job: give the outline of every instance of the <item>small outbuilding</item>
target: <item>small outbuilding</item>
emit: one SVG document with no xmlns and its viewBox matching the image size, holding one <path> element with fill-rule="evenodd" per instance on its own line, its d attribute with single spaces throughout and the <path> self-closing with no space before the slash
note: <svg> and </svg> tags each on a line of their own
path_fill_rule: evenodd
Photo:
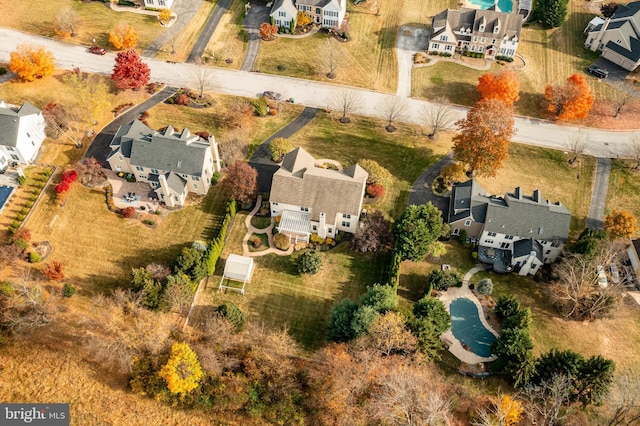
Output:
<svg viewBox="0 0 640 426">
<path fill-rule="evenodd" d="M 254 262 L 253 258 L 234 254 L 230 254 L 226 261 L 224 271 L 220 282 L 219 289 L 220 290 L 224 288 L 237 291 L 244 295 L 245 291 L 245 287 L 248 282 L 250 282 L 254 269 Z M 234 281 L 242 283 L 242 287 L 223 285 L 227 281 Z"/>
</svg>

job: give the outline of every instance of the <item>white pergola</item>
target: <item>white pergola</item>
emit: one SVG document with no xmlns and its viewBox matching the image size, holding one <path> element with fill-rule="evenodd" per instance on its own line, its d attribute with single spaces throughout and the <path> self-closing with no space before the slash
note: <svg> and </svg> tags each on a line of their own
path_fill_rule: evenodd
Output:
<svg viewBox="0 0 640 426">
<path fill-rule="evenodd" d="M 220 290 L 224 288 L 237 291 L 244 295 L 246 283 L 250 282 L 252 274 L 254 270 L 254 262 L 253 258 L 241 256 L 234 254 L 230 254 L 226 261 L 224 271 L 220 282 L 219 289 Z M 226 280 L 242 282 L 242 287 L 223 285 Z"/>
<path fill-rule="evenodd" d="M 298 241 L 309 242 L 310 230 L 310 216 L 308 212 L 287 210 L 283 210 L 279 224 L 277 228 L 278 231 L 287 235 L 297 243 Z"/>
</svg>

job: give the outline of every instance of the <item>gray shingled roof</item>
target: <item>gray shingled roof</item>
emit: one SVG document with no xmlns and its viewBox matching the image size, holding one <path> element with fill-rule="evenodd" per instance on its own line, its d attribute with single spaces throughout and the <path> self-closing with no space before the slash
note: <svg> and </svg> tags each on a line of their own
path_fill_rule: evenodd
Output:
<svg viewBox="0 0 640 426">
<path fill-rule="evenodd" d="M 605 47 L 629 59 L 634 62 L 640 61 L 640 40 L 634 37 L 630 37 L 631 50 L 626 49 L 625 47 L 614 42 L 609 40 Z"/>
<path fill-rule="evenodd" d="M 630 17 L 634 15 L 640 11 L 640 2 L 632 2 L 625 5 L 619 5 L 614 14 L 611 18 L 611 20 L 622 18 Z"/>
<path fill-rule="evenodd" d="M 293 0 L 274 0 L 271 10 L 271 13 L 276 10 L 280 8 L 284 8 L 285 9 L 295 18 L 297 14 L 297 9 L 293 3 Z"/>
<path fill-rule="evenodd" d="M 320 212 L 324 212 L 328 220 L 333 220 L 338 212 L 358 216 L 368 175 L 366 171 L 357 165 L 352 166 L 343 172 L 315 167 L 315 159 L 302 148 L 297 148 L 285 155 L 281 167 L 274 175 L 270 197 L 270 201 L 306 207 L 311 209 L 311 220 L 318 221 Z"/>
<path fill-rule="evenodd" d="M 513 249 L 513 258 L 518 258 L 523 256 L 528 255 L 532 252 L 536 252 L 536 257 L 542 262 L 544 261 L 543 248 L 541 244 L 533 238 L 523 239 L 514 242 Z"/>
<path fill-rule="evenodd" d="M 448 218 L 448 222 L 452 223 L 465 218 L 469 218 L 476 222 L 483 223 L 485 218 L 489 196 L 484 188 L 473 179 L 465 182 L 454 185 L 450 199 Z"/>
<path fill-rule="evenodd" d="M 26 101 L 20 108 L 16 109 L 5 107 L 0 107 L 0 135 L 3 135 L 0 139 L 0 145 L 15 147 L 17 146 L 17 142 L 20 118 L 27 116 L 40 113 L 41 111 L 30 103 Z"/>
<path fill-rule="evenodd" d="M 324 7 L 329 4 L 332 3 L 336 5 L 336 7 L 340 8 L 340 0 L 297 0 L 295 1 L 296 5 L 300 4 L 301 5 L 307 5 L 317 7 Z M 347 0 L 343 0 L 341 1 L 345 1 Z"/>
<path fill-rule="evenodd" d="M 185 192 L 186 185 L 187 183 L 185 179 L 173 172 L 170 172 L 165 175 L 167 181 L 167 185 L 175 192 L 180 194 Z"/>
<path fill-rule="evenodd" d="M 454 32 L 458 32 L 463 28 L 471 28 L 473 36 L 483 36 L 487 38 L 503 39 L 506 35 L 509 39 L 515 35 L 519 35 L 523 22 L 522 15 L 505 13 L 492 10 L 486 10 L 462 8 L 460 9 L 448 9 L 439 13 L 432 18 L 432 28 L 437 30 L 431 35 L 431 39 L 443 32 L 447 24 Z M 485 23 L 485 31 L 481 32 L 479 30 L 480 23 L 484 19 Z M 497 24 L 499 28 L 497 33 L 492 32 Z"/>
</svg>

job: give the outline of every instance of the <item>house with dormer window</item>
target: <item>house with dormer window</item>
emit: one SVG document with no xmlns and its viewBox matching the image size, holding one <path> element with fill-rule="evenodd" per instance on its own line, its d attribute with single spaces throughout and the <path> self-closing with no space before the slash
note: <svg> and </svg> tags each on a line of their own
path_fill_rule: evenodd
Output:
<svg viewBox="0 0 640 426">
<path fill-rule="evenodd" d="M 342 25 L 346 12 L 346 0 L 274 0 L 270 14 L 274 24 L 279 27 L 290 28 L 292 20 L 295 24 L 298 12 L 305 12 L 311 17 L 314 23 L 326 28 L 338 28 Z"/>
<path fill-rule="evenodd" d="M 318 167 L 314 158 L 300 146 L 284 156 L 281 166 L 273 176 L 271 192 L 269 197 L 271 217 L 279 217 L 278 231 L 287 235 L 295 242 L 301 241 L 308 242 L 310 234 L 315 233 L 321 238 L 334 238 L 339 231 L 351 233 L 355 233 L 358 228 L 368 173 L 356 164 L 342 171 Z"/>
<path fill-rule="evenodd" d="M 472 52 L 483 54 L 485 58 L 492 59 L 501 56 L 513 58 L 516 53 L 523 21 L 523 15 L 506 13 L 491 9 L 483 10 L 462 8 L 460 9 L 448 9 L 434 16 L 432 20 L 432 31 L 427 49 L 429 52 L 453 54 L 457 52 L 461 53 Z"/>
<path fill-rule="evenodd" d="M 178 133 L 171 125 L 162 131 L 154 131 L 137 119 L 130 124 L 120 127 L 110 143 L 111 152 L 106 160 L 114 172 L 134 175 L 137 181 L 149 183 L 161 202 L 170 207 L 183 206 L 189 193 L 206 195 L 210 187 L 213 173 L 220 170 L 220 165 L 217 144 L 213 136 L 206 139 L 194 134 L 193 136 L 187 128 Z"/>
<path fill-rule="evenodd" d="M 489 195 L 474 179 L 454 185 L 449 203 L 448 222 L 451 226 L 453 235 L 460 235 L 464 231 L 470 241 L 478 245 L 478 259 L 484 263 L 493 265 L 493 269 L 498 272 L 507 272 L 514 271 L 522 275 L 535 274 L 543 264 L 552 262 L 558 257 L 567 241 L 571 217 L 570 211 L 559 202 L 553 203 L 543 198 L 538 190 L 533 191 L 532 195 L 525 195 L 519 187 L 503 196 Z"/>
</svg>

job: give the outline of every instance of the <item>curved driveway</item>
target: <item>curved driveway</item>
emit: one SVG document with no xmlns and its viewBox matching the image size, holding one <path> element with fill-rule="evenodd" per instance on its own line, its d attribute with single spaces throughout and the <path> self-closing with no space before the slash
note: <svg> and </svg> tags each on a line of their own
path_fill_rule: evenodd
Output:
<svg viewBox="0 0 640 426">
<path fill-rule="evenodd" d="M 284 98 L 295 97 L 297 103 L 318 108 L 325 108 L 341 91 L 354 91 L 363 99 L 363 106 L 357 113 L 365 116 L 382 117 L 383 113 L 377 108 L 395 95 L 333 84 L 280 76 L 221 69 L 216 68 L 213 74 L 217 85 L 213 90 L 225 94 L 248 97 L 255 97 L 267 90 L 273 90 L 283 94 Z M 106 74 L 111 74 L 115 56 L 112 52 L 102 56 L 89 54 L 86 47 L 74 45 L 39 36 L 32 35 L 0 27 L 0 61 L 10 61 L 10 52 L 15 50 L 16 46 L 23 43 L 43 46 L 54 53 L 57 67 L 67 69 L 78 67 L 85 71 Z M 547 121 L 523 117 L 515 117 L 517 131 L 513 139 L 518 142 L 563 150 L 567 141 L 579 130 L 575 126 L 560 126 Z M 614 132 L 595 129 L 585 129 L 591 143 L 584 154 L 606 158 L 627 157 L 630 149 L 631 132 Z M 163 82 L 171 86 L 182 87 L 195 86 L 193 64 L 182 63 L 176 64 L 169 64 L 164 61 L 149 58 L 144 60 L 151 67 L 151 80 Z M 423 100 L 407 98 L 409 108 L 405 121 L 419 124 L 422 107 L 433 104 Z M 454 107 L 455 112 L 462 118 L 469 109 L 461 107 Z"/>
</svg>

